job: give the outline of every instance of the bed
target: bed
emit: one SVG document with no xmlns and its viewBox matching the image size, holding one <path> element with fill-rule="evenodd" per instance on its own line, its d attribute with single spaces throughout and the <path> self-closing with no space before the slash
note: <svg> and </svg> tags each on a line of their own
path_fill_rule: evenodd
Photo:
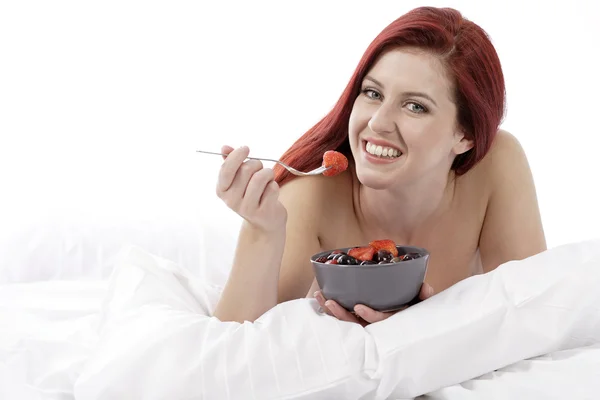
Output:
<svg viewBox="0 0 600 400">
<path fill-rule="evenodd" d="M 132 229 L 127 239 L 132 245 L 118 245 L 126 238 L 105 227 L 102 238 L 80 231 L 61 255 L 63 270 L 52 276 L 42 267 L 45 256 L 37 251 L 35 259 L 16 259 L 23 249 L 15 242 L 3 249 L 4 277 L 0 287 L 0 399 L 333 399 L 584 399 L 600 399 L 600 240 L 566 244 L 526 260 L 507 263 L 491 273 L 473 277 L 385 321 L 365 328 L 320 314 L 315 300 L 303 299 L 280 304 L 253 323 L 223 323 L 211 316 L 227 276 L 237 225 L 222 229 L 223 221 L 206 224 L 204 230 L 178 226 L 166 229 L 164 236 L 174 241 L 134 237 L 144 229 Z M 69 257 L 103 267 L 85 276 L 76 272 L 84 266 L 66 262 Z M 18 263 L 36 264 L 38 280 L 15 267 Z M 48 229 L 48 236 L 37 238 L 45 244 L 58 230 Z M 94 251 L 82 251 L 86 243 L 97 243 Z"/>
</svg>

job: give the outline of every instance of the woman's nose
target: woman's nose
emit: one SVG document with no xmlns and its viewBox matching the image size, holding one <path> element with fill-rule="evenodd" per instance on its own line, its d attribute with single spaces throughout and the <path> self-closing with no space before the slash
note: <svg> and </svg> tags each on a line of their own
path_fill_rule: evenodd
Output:
<svg viewBox="0 0 600 400">
<path fill-rule="evenodd" d="M 392 111 L 385 105 L 381 105 L 369 120 L 368 125 L 372 132 L 379 134 L 387 134 L 392 133 L 396 131 L 396 127 Z"/>
</svg>

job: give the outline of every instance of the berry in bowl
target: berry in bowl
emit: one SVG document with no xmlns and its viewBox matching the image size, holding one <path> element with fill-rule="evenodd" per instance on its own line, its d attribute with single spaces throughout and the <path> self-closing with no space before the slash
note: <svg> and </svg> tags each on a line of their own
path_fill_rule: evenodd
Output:
<svg viewBox="0 0 600 400">
<path fill-rule="evenodd" d="M 417 298 L 426 273 L 430 255 L 426 249 L 413 246 L 399 246 L 390 240 L 375 240 L 364 246 L 343 248 L 317 253 L 310 258 L 317 281 L 325 298 L 333 300 L 349 311 L 353 311 L 355 305 L 362 304 L 378 311 L 393 311 L 401 308 Z"/>
</svg>

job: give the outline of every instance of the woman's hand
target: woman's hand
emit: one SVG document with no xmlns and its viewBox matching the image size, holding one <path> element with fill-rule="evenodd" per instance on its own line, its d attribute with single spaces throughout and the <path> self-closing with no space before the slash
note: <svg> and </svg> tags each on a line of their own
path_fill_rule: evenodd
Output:
<svg viewBox="0 0 600 400">
<path fill-rule="evenodd" d="M 317 290 L 314 295 L 321 307 L 326 313 L 344 321 L 353 322 L 361 324 L 363 327 L 372 323 L 379 322 L 388 318 L 401 310 L 390 312 L 380 312 L 363 305 L 356 305 L 354 308 L 354 313 L 349 312 L 333 300 L 326 300 L 321 292 Z M 419 294 L 419 300 L 424 300 L 434 295 L 434 289 L 426 283 L 423 283 Z M 408 308 L 406 305 L 402 310 Z"/>
<path fill-rule="evenodd" d="M 274 171 L 269 168 L 263 168 L 263 164 L 257 160 L 251 160 L 245 161 L 249 154 L 249 148 L 245 146 L 234 150 L 231 146 L 223 146 L 221 152 L 227 155 L 221 168 L 219 175 L 216 192 L 218 197 L 224 201 L 226 205 L 259 230 L 266 232 L 272 232 L 284 228 L 287 220 L 287 213 L 285 208 L 279 201 L 279 186 L 274 180 Z"/>
</svg>

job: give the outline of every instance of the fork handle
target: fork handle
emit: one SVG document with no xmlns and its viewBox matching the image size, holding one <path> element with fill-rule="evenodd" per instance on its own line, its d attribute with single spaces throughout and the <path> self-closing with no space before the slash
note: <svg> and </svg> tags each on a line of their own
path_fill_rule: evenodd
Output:
<svg viewBox="0 0 600 400">
<path fill-rule="evenodd" d="M 216 152 L 204 151 L 200 150 L 196 150 L 196 152 L 204 153 L 207 154 L 220 155 L 226 157 L 227 157 L 227 155 L 222 153 Z"/>
<path fill-rule="evenodd" d="M 262 158 L 250 157 L 246 157 L 246 159 L 249 159 L 263 161 L 268 161 L 280 163 L 280 161 L 271 159 Z M 198 152 L 207 154 L 220 155 L 226 157 L 227 157 L 227 154 L 225 154 L 217 152 L 213 152 L 197 150 L 195 151 Z"/>
</svg>

